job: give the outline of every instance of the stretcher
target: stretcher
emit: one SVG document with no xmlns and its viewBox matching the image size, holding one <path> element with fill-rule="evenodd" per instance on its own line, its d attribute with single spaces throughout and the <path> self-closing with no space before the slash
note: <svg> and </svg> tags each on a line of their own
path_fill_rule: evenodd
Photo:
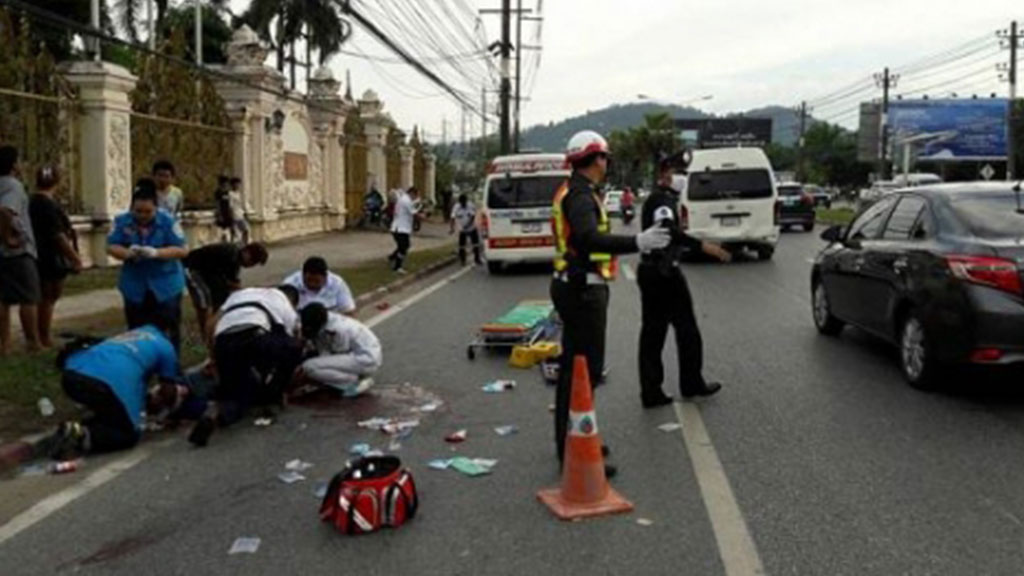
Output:
<svg viewBox="0 0 1024 576">
<path fill-rule="evenodd" d="M 481 326 L 473 340 L 467 345 L 467 358 L 474 361 L 477 349 L 506 349 L 510 351 L 517 345 L 532 345 L 556 329 L 554 308 L 550 301 L 538 300 L 529 300 L 520 302 L 510 310 L 498 318 Z"/>
</svg>

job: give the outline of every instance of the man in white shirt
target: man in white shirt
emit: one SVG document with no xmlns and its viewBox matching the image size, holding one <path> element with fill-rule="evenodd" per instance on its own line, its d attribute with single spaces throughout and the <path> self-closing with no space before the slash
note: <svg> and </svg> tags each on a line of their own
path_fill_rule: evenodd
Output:
<svg viewBox="0 0 1024 576">
<path fill-rule="evenodd" d="M 219 378 L 208 409 L 192 430 L 188 440 L 196 446 L 205 446 L 215 427 L 230 425 L 243 417 L 250 406 L 267 406 L 281 403 L 284 390 L 291 382 L 302 359 L 302 341 L 298 338 L 299 317 L 295 309 L 298 298 L 297 290 L 291 286 L 281 286 L 277 288 L 248 288 L 234 292 L 225 302 L 213 322 L 213 358 Z"/>
<path fill-rule="evenodd" d="M 476 223 L 476 208 L 468 199 L 467 194 L 460 194 L 458 201 L 451 212 L 450 229 L 449 233 L 453 234 L 457 225 L 459 229 L 459 256 L 462 266 L 466 265 L 467 259 L 466 244 L 469 240 L 472 244 L 475 264 L 481 265 L 480 250 L 480 238 Z"/>
<path fill-rule="evenodd" d="M 284 280 L 284 284 L 295 287 L 299 295 L 297 310 L 302 310 L 308 305 L 315 302 L 321 304 L 329 311 L 352 315 L 356 310 L 356 304 L 350 289 L 341 277 L 329 271 L 325 258 L 314 256 L 307 259 L 303 265 L 302 270 L 295 272 Z"/>
<path fill-rule="evenodd" d="M 325 307 L 317 303 L 313 303 L 300 311 L 302 331 L 308 347 L 315 348 L 317 356 L 305 360 L 301 367 L 301 378 L 339 390 L 348 398 L 364 392 L 373 385 L 373 379 L 369 377 L 382 366 L 382 352 L 379 340 L 369 327 L 352 318 L 327 311 Z"/>
<path fill-rule="evenodd" d="M 417 210 L 416 201 L 419 195 L 417 188 L 413 186 L 399 196 L 396 203 L 391 231 L 396 243 L 396 249 L 388 258 L 392 265 L 394 271 L 400 274 L 405 274 L 404 263 L 407 254 L 410 248 L 410 240 L 414 225 Z"/>
</svg>

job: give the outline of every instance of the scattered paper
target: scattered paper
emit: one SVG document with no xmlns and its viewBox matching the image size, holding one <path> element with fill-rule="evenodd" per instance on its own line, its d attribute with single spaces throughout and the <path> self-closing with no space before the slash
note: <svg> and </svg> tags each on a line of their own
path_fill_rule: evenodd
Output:
<svg viewBox="0 0 1024 576">
<path fill-rule="evenodd" d="M 254 420 L 254 426 L 259 427 L 268 427 L 272 425 L 274 421 L 273 418 L 265 418 L 261 417 Z"/>
<path fill-rule="evenodd" d="M 257 537 L 240 537 L 235 540 L 228 553 L 231 555 L 243 553 L 256 553 L 259 548 L 261 543 L 261 539 Z"/>
<path fill-rule="evenodd" d="M 414 410 L 418 412 L 425 413 L 429 413 L 434 412 L 439 409 L 442 403 L 438 401 L 439 402 L 432 402 L 416 408 Z"/>
<path fill-rule="evenodd" d="M 289 485 L 307 479 L 303 475 L 297 472 L 293 471 L 289 471 L 278 474 L 278 477 L 281 481 Z"/>
<path fill-rule="evenodd" d="M 411 419 L 401 420 L 390 418 L 375 417 L 358 423 L 359 427 L 368 429 L 377 430 L 393 435 L 398 434 L 403 434 L 412 429 L 419 426 L 420 422 L 418 419 Z"/>
<path fill-rule="evenodd" d="M 375 449 L 371 450 L 364 455 L 366 457 L 377 457 L 384 456 L 384 454 L 381 450 Z"/>
<path fill-rule="evenodd" d="M 314 464 L 307 462 L 305 462 L 299 459 L 295 459 L 286 463 L 285 466 L 286 470 L 298 472 L 302 472 L 314 466 Z"/>
<path fill-rule="evenodd" d="M 504 426 L 499 426 L 494 428 L 495 433 L 496 433 L 500 436 L 507 436 L 512 435 L 518 433 L 518 428 L 514 425 L 506 425 Z"/>
<path fill-rule="evenodd" d="M 659 426 L 658 425 L 658 429 L 664 432 L 668 433 L 680 430 L 682 427 L 679 423 L 673 422 L 669 422 L 671 423 L 666 423 Z"/>
<path fill-rule="evenodd" d="M 352 445 L 349 450 L 349 454 L 356 456 L 363 456 L 367 454 L 371 449 L 370 445 L 366 443 L 358 443 Z"/>
<path fill-rule="evenodd" d="M 395 438 L 390 441 L 387 451 L 394 452 L 401 450 L 402 445 L 398 438 Z"/>
<path fill-rule="evenodd" d="M 326 482 L 318 482 L 313 493 L 316 498 L 322 500 L 326 496 L 328 485 Z"/>
<path fill-rule="evenodd" d="M 450 467 L 467 476 L 474 477 L 490 474 L 492 470 L 497 463 L 497 460 L 483 459 L 472 459 L 464 457 L 457 457 L 450 460 Z"/>
<path fill-rule="evenodd" d="M 485 384 L 482 388 L 482 390 L 487 393 L 500 393 L 509 390 L 514 390 L 517 384 L 515 380 L 496 380 Z"/>
<path fill-rule="evenodd" d="M 637 524 L 645 527 L 653 525 L 654 522 L 652 520 L 645 518 L 638 518 L 636 521 Z"/>
<path fill-rule="evenodd" d="M 447 470 L 451 465 L 451 459 L 436 459 L 432 460 L 428 463 L 428 467 L 434 470 Z"/>
<path fill-rule="evenodd" d="M 445 441 L 449 443 L 460 443 L 465 441 L 468 437 L 468 433 L 466 429 L 461 429 L 445 437 Z"/>
</svg>

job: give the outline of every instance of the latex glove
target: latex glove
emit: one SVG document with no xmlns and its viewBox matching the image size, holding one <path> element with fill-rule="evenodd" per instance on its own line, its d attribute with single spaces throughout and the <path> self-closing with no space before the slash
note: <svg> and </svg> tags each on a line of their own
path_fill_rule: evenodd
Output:
<svg viewBox="0 0 1024 576">
<path fill-rule="evenodd" d="M 655 250 L 666 248 L 671 243 L 671 235 L 668 229 L 658 226 L 654 226 L 636 235 L 636 242 L 637 246 L 641 252 L 646 253 Z"/>
<path fill-rule="evenodd" d="M 149 246 L 140 246 L 137 253 L 138 257 L 142 259 L 152 259 L 157 257 L 157 248 Z"/>
</svg>

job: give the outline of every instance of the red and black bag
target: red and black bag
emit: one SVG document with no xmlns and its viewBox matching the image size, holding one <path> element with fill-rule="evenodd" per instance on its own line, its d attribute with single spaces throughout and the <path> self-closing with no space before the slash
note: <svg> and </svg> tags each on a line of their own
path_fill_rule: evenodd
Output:
<svg viewBox="0 0 1024 576">
<path fill-rule="evenodd" d="M 348 534 L 361 534 L 373 532 L 385 527 L 396 528 L 415 517 L 419 502 L 414 480 L 410 472 L 403 468 L 400 459 L 392 456 L 364 457 L 350 463 L 330 481 L 320 509 L 321 521 L 329 522 L 342 532 Z"/>
</svg>

